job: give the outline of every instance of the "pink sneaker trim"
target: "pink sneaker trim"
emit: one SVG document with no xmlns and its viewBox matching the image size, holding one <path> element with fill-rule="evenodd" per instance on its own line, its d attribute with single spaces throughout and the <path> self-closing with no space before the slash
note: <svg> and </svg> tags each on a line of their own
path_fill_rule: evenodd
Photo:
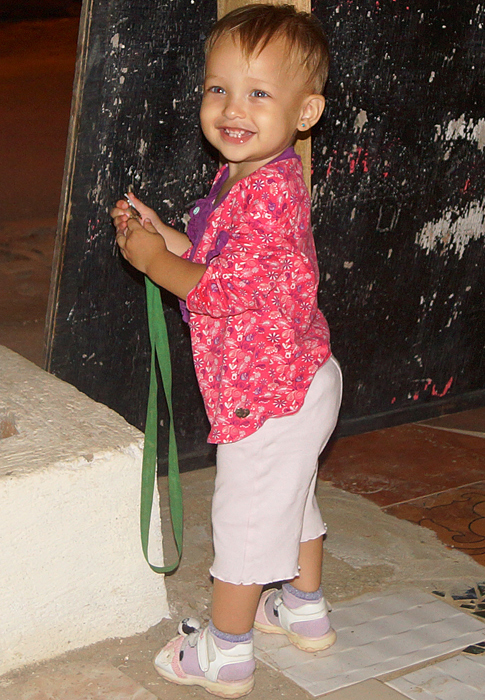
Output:
<svg viewBox="0 0 485 700">
<path fill-rule="evenodd" d="M 187 675 L 180 664 L 179 658 L 181 647 L 185 637 L 180 635 L 170 640 L 157 654 L 154 660 L 155 667 L 158 669 L 163 665 L 165 666 L 170 665 L 171 670 L 177 678 L 186 679 Z"/>
<path fill-rule="evenodd" d="M 263 592 L 260 598 L 255 617 L 254 627 L 262 631 L 271 632 L 273 629 L 275 633 L 279 633 L 283 632 L 281 626 L 275 624 L 268 619 L 265 608 L 268 600 L 272 593 L 276 593 L 278 589 L 270 589 Z"/>
</svg>

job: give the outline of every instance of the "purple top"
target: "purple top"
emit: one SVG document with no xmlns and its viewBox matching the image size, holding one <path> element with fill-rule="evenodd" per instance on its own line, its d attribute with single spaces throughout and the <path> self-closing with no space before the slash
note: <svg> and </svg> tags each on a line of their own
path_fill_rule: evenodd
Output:
<svg viewBox="0 0 485 700">
<path fill-rule="evenodd" d="M 227 166 L 223 166 L 225 169 L 221 176 L 213 185 L 208 196 L 197 200 L 192 208 L 189 212 L 190 218 L 187 228 L 186 234 L 192 243 L 192 247 L 186 259 L 192 261 L 195 255 L 197 249 L 206 229 L 209 216 L 225 199 L 231 190 L 224 194 L 220 201 L 215 206 L 215 201 L 223 185 L 228 178 L 229 170 Z M 208 266 L 214 257 L 218 256 L 227 243 L 229 238 L 229 233 L 225 230 L 221 230 L 217 238 L 215 245 L 207 254 L 205 262 Z M 267 164 L 273 163 L 290 158 L 299 158 L 291 146 Z M 188 323 L 189 317 L 189 313 L 185 301 L 179 300 L 180 308 L 183 320 Z"/>
</svg>

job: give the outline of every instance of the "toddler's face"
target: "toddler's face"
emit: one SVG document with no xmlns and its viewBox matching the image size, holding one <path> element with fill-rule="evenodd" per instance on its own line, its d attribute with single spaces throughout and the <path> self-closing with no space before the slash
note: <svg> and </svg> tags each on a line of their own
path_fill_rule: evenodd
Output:
<svg viewBox="0 0 485 700">
<path fill-rule="evenodd" d="M 200 115 L 203 133 L 229 163 L 230 176 L 244 177 L 282 153 L 294 140 L 298 128 L 301 124 L 306 101 L 310 94 L 308 86 L 306 70 L 296 62 L 290 61 L 284 40 L 278 39 L 269 43 L 258 56 L 254 55 L 247 60 L 236 41 L 230 36 L 223 36 L 217 42 L 207 58 L 204 92 Z"/>
</svg>

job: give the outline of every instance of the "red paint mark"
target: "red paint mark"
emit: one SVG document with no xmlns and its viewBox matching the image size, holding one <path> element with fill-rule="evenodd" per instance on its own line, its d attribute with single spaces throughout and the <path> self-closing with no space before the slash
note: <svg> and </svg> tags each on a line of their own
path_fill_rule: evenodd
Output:
<svg viewBox="0 0 485 700">
<path fill-rule="evenodd" d="M 361 164 L 362 168 L 365 173 L 369 172 L 368 161 L 368 152 L 361 147 L 357 147 L 354 154 L 349 156 L 349 169 L 351 174 L 355 172 L 357 164 Z"/>
<path fill-rule="evenodd" d="M 427 390 L 431 384 L 432 382 L 432 380 L 428 378 L 424 387 L 424 390 Z"/>
<path fill-rule="evenodd" d="M 464 187 L 462 189 L 462 193 L 465 193 L 469 187 L 470 185 L 470 179 L 468 178 L 465 183 Z"/>
<path fill-rule="evenodd" d="M 326 175 L 328 179 L 329 175 L 330 176 L 332 168 L 333 157 L 332 157 L 329 162 Z"/>
<path fill-rule="evenodd" d="M 416 392 L 413 396 L 413 400 L 415 400 L 416 401 L 419 397 L 419 392 Z"/>
<path fill-rule="evenodd" d="M 391 404 L 394 404 L 396 401 L 396 397 L 393 397 L 391 401 Z"/>
<path fill-rule="evenodd" d="M 436 389 L 435 385 L 433 385 L 432 390 L 432 392 L 431 392 L 433 396 L 442 397 L 446 395 L 450 388 L 453 382 L 453 377 L 450 377 L 449 381 L 447 383 L 444 388 L 443 392 L 439 393 Z"/>
<path fill-rule="evenodd" d="M 389 174 L 388 170 L 387 172 L 386 170 L 383 174 L 384 177 L 387 178 Z"/>
</svg>

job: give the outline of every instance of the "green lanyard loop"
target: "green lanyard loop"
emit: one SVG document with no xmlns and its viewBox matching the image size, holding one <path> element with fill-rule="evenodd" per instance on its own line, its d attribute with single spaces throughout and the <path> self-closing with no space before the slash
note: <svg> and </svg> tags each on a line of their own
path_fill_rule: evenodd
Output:
<svg viewBox="0 0 485 700">
<path fill-rule="evenodd" d="M 167 330 L 159 288 L 147 277 L 145 276 L 149 333 L 151 346 L 151 362 L 149 392 L 146 421 L 142 471 L 140 521 L 142 548 L 146 560 L 154 572 L 163 574 L 172 572 L 178 567 L 182 555 L 183 541 L 183 506 L 173 414 L 172 399 L 172 374 Z M 170 513 L 175 542 L 178 554 L 176 562 L 172 565 L 159 567 L 150 563 L 148 553 L 148 544 L 154 491 L 157 473 L 158 395 L 158 385 L 156 371 L 157 361 L 159 367 L 170 419 L 168 461 L 168 486 Z"/>
</svg>

